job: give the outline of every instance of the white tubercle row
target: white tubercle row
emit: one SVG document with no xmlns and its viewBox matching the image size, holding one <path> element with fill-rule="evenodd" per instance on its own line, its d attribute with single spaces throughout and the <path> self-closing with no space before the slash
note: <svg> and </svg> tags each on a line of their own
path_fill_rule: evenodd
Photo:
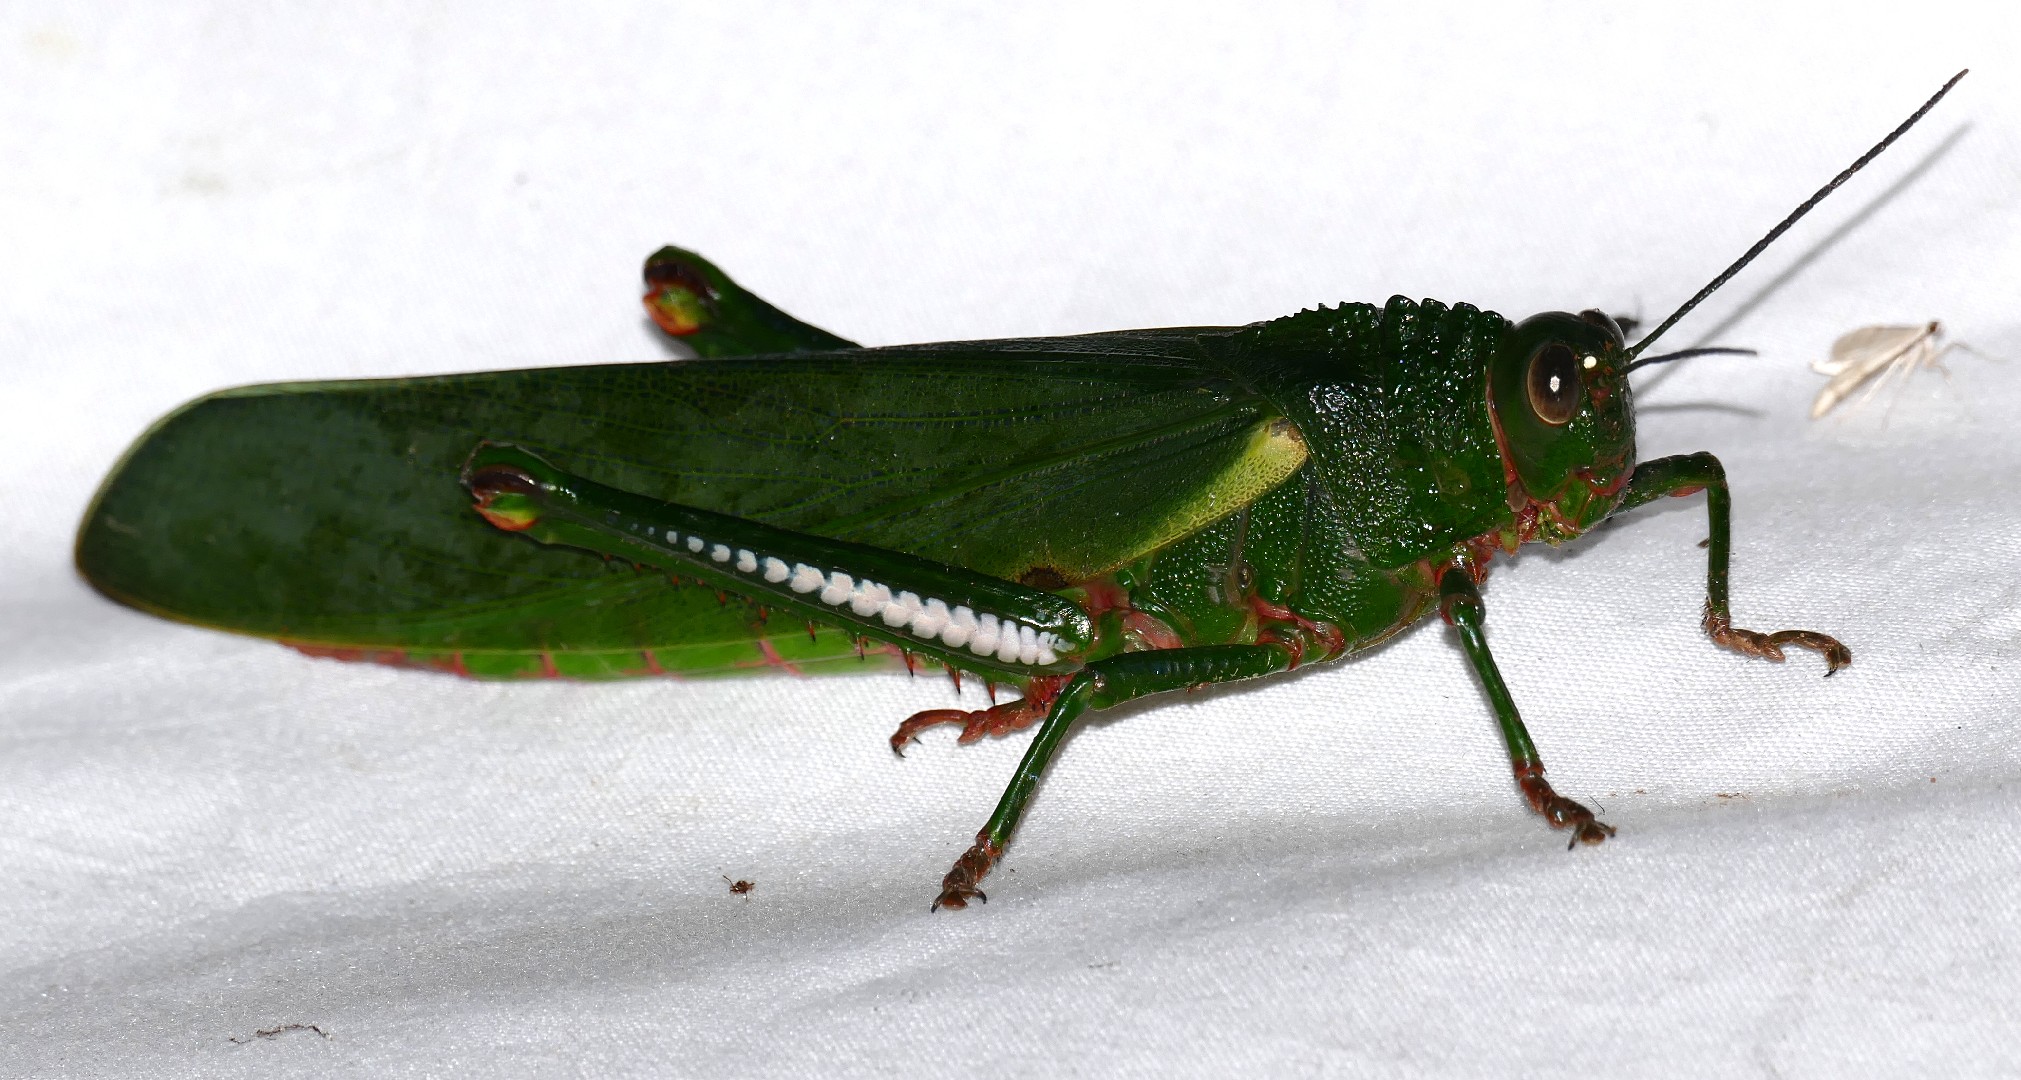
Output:
<svg viewBox="0 0 2021 1080">
<path fill-rule="evenodd" d="M 976 612 L 964 604 L 951 607 L 942 599 L 928 598 L 868 580 L 858 581 L 842 571 L 825 571 L 804 563 L 789 564 L 783 560 L 689 535 L 684 538 L 685 548 L 697 557 L 705 553 L 710 560 L 802 595 L 814 594 L 823 605 L 847 609 L 862 618 L 880 617 L 887 626 L 904 630 L 917 637 L 1009 663 L 1045 666 L 1058 662 L 1059 637 L 1011 618 Z M 653 526 L 633 523 L 630 530 L 671 547 L 684 540 L 672 529 L 656 530 Z"/>
</svg>

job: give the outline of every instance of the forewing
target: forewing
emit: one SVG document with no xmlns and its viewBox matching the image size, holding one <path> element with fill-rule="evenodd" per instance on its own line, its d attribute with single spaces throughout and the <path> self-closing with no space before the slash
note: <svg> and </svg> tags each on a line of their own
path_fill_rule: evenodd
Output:
<svg viewBox="0 0 2021 1080">
<path fill-rule="evenodd" d="M 301 643 L 516 674 L 573 664 L 616 675 L 688 655 L 700 671 L 767 659 L 791 638 L 802 661 L 836 659 L 853 650 L 844 636 L 761 625 L 755 608 L 705 589 L 501 534 L 473 514 L 456 473 L 480 439 L 516 443 L 593 479 L 660 498 L 925 556 L 1015 579 L 1072 581 L 1114 567 L 1244 505 L 1297 469 L 1304 446 L 1262 401 L 1234 387 L 1198 355 L 1191 330 L 671 363 L 550 369 L 414 379 L 257 387 L 217 394 L 180 409 L 140 440 L 103 488 L 79 536 L 79 568 L 107 595 L 171 617 Z"/>
</svg>

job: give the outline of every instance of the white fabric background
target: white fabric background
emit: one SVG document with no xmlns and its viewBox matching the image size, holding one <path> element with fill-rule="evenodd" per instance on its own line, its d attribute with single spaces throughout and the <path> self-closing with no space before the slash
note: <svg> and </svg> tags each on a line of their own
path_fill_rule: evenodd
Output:
<svg viewBox="0 0 2021 1080">
<path fill-rule="evenodd" d="M 1263 1075 L 1956 1076 L 2021 1072 L 2021 622 L 2014 555 L 2021 546 L 2021 85 L 2010 5 L 1506 4 L 1436 9 L 1067 4 L 850 7 L 621 4 L 562 19 L 520 3 L 275 8 L 209 3 L 0 7 L 0 506 L 0 1072 L 9 1075 Z M 1759 360 L 1703 359 L 1641 384 L 1642 455 L 1715 450 L 1736 488 L 1735 614 L 1748 627 L 1812 626 L 1844 637 L 1857 662 L 1828 683 L 1810 656 L 1779 667 L 1722 653 L 1701 638 L 1703 500 L 1669 504 L 1499 568 L 1487 591 L 1492 640 L 1561 790 L 1602 804 L 1618 840 L 1574 853 L 1519 804 L 1490 715 L 1448 631 L 1429 622 L 1376 654 L 1289 678 L 1125 709 L 1071 737 L 979 910 L 927 913 L 938 880 L 994 804 L 1025 739 L 959 748 L 943 733 L 900 762 L 882 741 L 899 717 L 954 700 L 944 680 L 890 677 L 630 685 L 492 685 L 327 661 L 145 617 L 97 598 L 68 566 L 70 535 L 98 480 L 146 423 L 191 396 L 234 383 L 661 358 L 636 302 L 638 262 L 663 241 L 693 246 L 790 311 L 869 344 L 1256 320 L 1321 302 L 1423 295 L 1523 314 L 1593 306 L 1659 318 L 1962 65 L 1978 67 L 1937 114 L 1669 339 L 1755 345 Z M 1811 425 L 1809 361 L 1855 325 L 1936 319 L 2001 362 L 1961 355 L 1882 411 Z"/>
</svg>

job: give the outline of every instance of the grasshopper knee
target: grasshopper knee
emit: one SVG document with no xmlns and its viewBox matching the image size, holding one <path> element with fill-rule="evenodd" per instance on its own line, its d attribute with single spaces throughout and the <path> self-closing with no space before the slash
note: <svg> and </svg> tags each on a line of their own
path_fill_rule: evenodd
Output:
<svg viewBox="0 0 2021 1080">
<path fill-rule="evenodd" d="M 1440 615 L 1448 624 L 1468 630 L 1479 630 L 1483 623 L 1485 611 L 1483 602 L 1471 577 L 1464 568 L 1454 567 L 1447 570 L 1440 578 Z"/>
</svg>

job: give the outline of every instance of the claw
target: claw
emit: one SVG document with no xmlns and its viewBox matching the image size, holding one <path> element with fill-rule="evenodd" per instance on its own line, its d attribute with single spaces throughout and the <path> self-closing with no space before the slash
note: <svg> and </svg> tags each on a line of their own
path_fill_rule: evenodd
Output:
<svg viewBox="0 0 2021 1080">
<path fill-rule="evenodd" d="M 964 710 L 940 709 L 917 712 L 904 720 L 889 738 L 889 744 L 895 754 L 904 758 L 904 747 L 918 739 L 918 732 L 926 728 L 948 723 L 967 723 L 970 713 Z"/>
<path fill-rule="evenodd" d="M 1601 843 L 1616 833 L 1615 828 L 1597 820 L 1592 811 L 1575 801 L 1558 795 L 1544 779 L 1542 765 L 1519 765 L 1516 770 L 1516 778 L 1528 804 L 1554 828 L 1571 830 L 1568 851 L 1581 844 L 1592 845 Z"/>
<path fill-rule="evenodd" d="M 1566 847 L 1569 852 L 1583 843 L 1590 845 L 1597 844 L 1614 835 L 1616 831 L 1610 826 L 1596 822 L 1576 828 Z"/>
<path fill-rule="evenodd" d="M 1768 634 L 1732 626 L 1730 616 L 1715 612 L 1708 606 L 1702 621 L 1703 628 L 1716 644 L 1744 654 L 1778 662 L 1785 660 L 1783 645 L 1794 645 L 1819 653 L 1827 663 L 1826 678 L 1849 665 L 1852 659 L 1850 650 L 1836 639 L 1816 631 L 1802 630 L 1785 630 Z"/>
<path fill-rule="evenodd" d="M 957 860 L 954 866 L 944 878 L 942 891 L 929 910 L 936 911 L 943 907 L 963 910 L 970 898 L 986 903 L 988 898 L 978 886 L 1002 853 L 1001 846 L 991 841 L 986 832 L 977 835 L 974 845 Z"/>
</svg>

